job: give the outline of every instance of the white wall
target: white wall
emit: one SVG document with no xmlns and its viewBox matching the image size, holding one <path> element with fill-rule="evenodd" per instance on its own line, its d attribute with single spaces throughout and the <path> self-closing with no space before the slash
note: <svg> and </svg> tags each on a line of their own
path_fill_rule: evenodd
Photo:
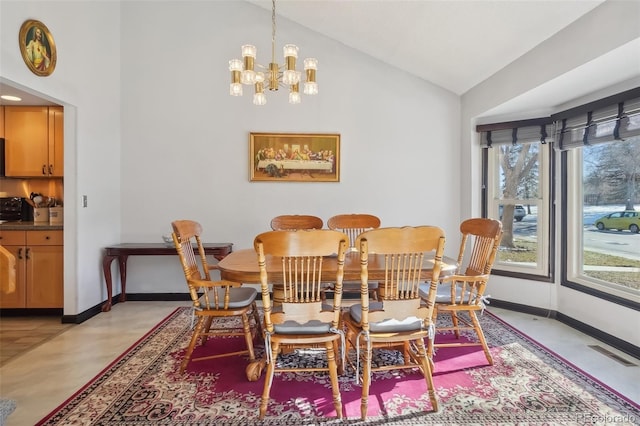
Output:
<svg viewBox="0 0 640 426">
<path fill-rule="evenodd" d="M 604 56 L 609 52 L 629 45 L 640 38 L 640 2 L 608 1 L 468 92 L 462 98 L 462 139 L 461 149 L 465 164 L 461 185 L 461 211 L 464 216 L 479 214 L 481 205 L 480 192 L 476 190 L 481 184 L 481 161 L 475 129 L 477 118 L 517 98 L 560 80 L 567 84 L 558 85 L 555 92 L 565 95 L 562 91 L 573 90 L 571 79 L 572 72 Z M 493 298 L 535 307 L 556 310 L 568 316 L 636 345 L 640 345 L 640 336 L 637 332 L 640 315 L 637 311 L 587 295 L 560 285 L 561 270 L 558 265 L 555 272 L 555 282 L 548 283 L 497 276 L 492 276 L 490 293 Z M 590 78 L 580 89 L 593 93 L 590 100 L 601 98 L 637 86 L 638 80 L 616 81 L 615 73 L 604 79 Z M 492 117 L 494 122 L 543 116 L 540 112 L 514 111 L 518 114 L 515 118 L 507 109 L 501 108 L 506 113 L 501 121 L 499 116 Z M 560 228 L 560 199 L 557 199 L 556 264 L 561 265 L 560 252 L 561 235 L 566 231 Z M 567 103 L 561 104 L 550 95 L 547 102 L 546 115 L 569 108 Z M 583 98 L 571 102 L 573 106 L 587 101 Z M 558 198 L 561 194 L 559 183 L 555 183 Z M 619 75 L 625 75 L 626 70 L 619 70 Z M 637 69 L 637 55 L 634 64 Z M 560 170 L 558 161 L 557 177 Z M 613 24 L 617 31 L 611 30 Z"/>
<path fill-rule="evenodd" d="M 283 213 L 314 214 L 326 219 L 340 212 L 365 212 L 380 215 L 383 225 L 437 224 L 457 238 L 458 183 L 459 98 L 451 93 L 352 50 L 282 18 L 277 19 L 276 59 L 282 62 L 282 46 L 290 41 L 300 46 L 300 58 L 315 56 L 319 62 L 318 78 L 320 94 L 314 98 L 304 95 L 300 106 L 288 105 L 286 89 L 275 94 L 267 92 L 268 104 L 258 108 L 251 103 L 252 89 L 246 86 L 243 98 L 229 97 L 228 60 L 240 56 L 240 45 L 252 42 L 258 47 L 258 63 L 270 62 L 271 12 L 244 2 L 154 2 L 151 10 L 148 2 L 124 2 L 122 6 L 122 241 L 161 242 L 160 235 L 170 232 L 170 221 L 192 217 L 203 224 L 207 241 L 233 241 L 235 249 L 252 247 L 254 235 L 269 229 L 270 218 Z M 341 175 L 339 183 L 249 182 L 249 132 L 320 132 L 341 134 Z M 185 290 L 179 265 L 162 258 L 130 258 L 127 292 L 181 292 Z"/>
<path fill-rule="evenodd" d="M 120 241 L 120 6 L 118 2 L 2 1 L 0 5 L 0 78 L 20 88 L 27 88 L 65 106 L 65 234 L 64 277 L 65 283 L 64 314 L 77 314 L 107 299 L 101 269 L 101 248 Z M 19 50 L 18 35 L 21 24 L 28 19 L 37 19 L 44 23 L 53 35 L 57 49 L 57 64 L 54 73 L 47 77 L 36 76 L 25 66 Z M 80 194 L 88 194 L 89 207 L 83 210 L 79 205 Z"/>
<path fill-rule="evenodd" d="M 232 241 L 237 249 L 250 247 L 254 236 L 268 228 L 271 217 L 283 213 L 310 213 L 326 218 L 341 212 L 367 212 L 379 215 L 384 226 L 437 224 L 454 239 L 448 245 L 455 255 L 459 212 L 459 96 L 412 76 L 278 17 L 277 55 L 288 41 L 300 45 L 300 57 L 315 56 L 319 61 L 320 94 L 314 98 L 303 96 L 302 105 L 289 106 L 284 92 L 268 96 L 268 104 L 261 108 L 253 106 L 249 95 L 237 99 L 228 96 L 228 60 L 239 55 L 240 45 L 251 42 L 257 44 L 259 63 L 270 61 L 271 12 L 248 3 L 236 1 L 17 2 L 2 0 L 2 77 L 51 96 L 77 111 L 75 122 L 65 121 L 65 202 L 65 315 L 79 314 L 107 299 L 101 268 L 101 247 L 118 242 L 160 242 L 173 219 L 192 218 L 204 224 L 206 241 Z M 325 132 L 342 134 L 340 183 L 249 183 L 249 132 Z M 52 77 L 36 78 L 24 64 L 16 45 L 3 42 L 15 38 L 21 23 L 28 18 L 41 19 L 53 33 L 58 50 L 58 65 Z M 177 257 L 133 257 L 129 259 L 127 292 L 186 292 Z M 89 208 L 81 209 L 78 203 L 81 194 L 89 195 Z M 115 265 L 111 266 L 116 279 L 115 295 L 119 292 Z"/>
</svg>

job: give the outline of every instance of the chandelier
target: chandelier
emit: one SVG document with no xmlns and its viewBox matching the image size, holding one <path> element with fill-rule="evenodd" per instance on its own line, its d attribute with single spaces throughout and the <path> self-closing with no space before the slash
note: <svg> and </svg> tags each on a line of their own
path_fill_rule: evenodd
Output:
<svg viewBox="0 0 640 426">
<path fill-rule="evenodd" d="M 229 69 L 231 73 L 230 96 L 243 96 L 243 85 L 253 85 L 255 90 L 252 102 L 256 105 L 264 105 L 267 101 L 264 91 L 266 85 L 270 91 L 277 91 L 280 86 L 289 88 L 289 103 L 296 104 L 301 102 L 299 87 L 302 73 L 296 70 L 296 60 L 298 56 L 298 46 L 291 44 L 287 44 L 283 47 L 285 63 L 279 66 L 275 59 L 275 37 L 276 33 L 275 8 L 275 0 L 272 0 L 272 54 L 271 63 L 266 67 L 255 63 L 256 49 L 255 45 L 245 45 L 241 46 L 243 60 L 233 59 L 229 61 Z M 316 81 L 317 59 L 308 57 L 304 62 L 304 70 L 306 75 L 303 90 L 306 95 L 314 95 L 318 93 L 318 86 Z M 256 71 L 255 66 L 265 71 Z"/>
</svg>

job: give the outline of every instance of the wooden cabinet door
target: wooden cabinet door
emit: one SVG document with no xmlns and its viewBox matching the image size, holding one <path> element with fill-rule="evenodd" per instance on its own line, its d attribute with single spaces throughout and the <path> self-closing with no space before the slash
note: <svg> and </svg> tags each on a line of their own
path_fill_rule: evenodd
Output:
<svg viewBox="0 0 640 426">
<path fill-rule="evenodd" d="M 49 141 L 48 107 L 17 107 L 5 106 L 5 141 L 6 163 L 6 176 L 27 177 L 39 177 L 48 176 Z"/>
<path fill-rule="evenodd" d="M 63 129 L 64 125 L 63 107 L 49 107 L 49 158 L 48 171 L 50 176 L 57 177 L 63 177 L 64 173 L 64 133 Z"/>
<path fill-rule="evenodd" d="M 9 231 L 3 230 L 0 233 L 0 244 L 12 254 L 15 258 L 15 272 L 16 284 L 15 291 L 10 293 L 0 292 L 0 308 L 24 308 L 26 305 L 26 263 L 27 259 L 26 254 L 26 235 L 25 231 L 13 230 Z"/>
<path fill-rule="evenodd" d="M 28 258 L 26 272 L 27 277 L 26 286 L 26 308 L 59 308 L 63 307 L 63 246 L 29 246 L 27 254 Z"/>
<path fill-rule="evenodd" d="M 23 246 L 2 245 L 2 246 L 15 256 L 16 278 L 16 284 L 15 291 L 10 293 L 0 292 L 0 308 L 25 308 L 26 304 L 26 287 L 25 283 L 26 279 L 26 248 Z"/>
</svg>

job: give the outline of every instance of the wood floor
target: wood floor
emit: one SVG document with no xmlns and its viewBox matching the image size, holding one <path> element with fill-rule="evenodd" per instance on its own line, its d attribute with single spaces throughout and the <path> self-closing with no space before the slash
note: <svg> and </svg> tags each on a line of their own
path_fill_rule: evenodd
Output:
<svg viewBox="0 0 640 426">
<path fill-rule="evenodd" d="M 62 323 L 60 316 L 40 316 L 36 317 L 0 317 L 0 366 L 5 365 L 9 361 L 18 355 L 22 354 L 48 341 L 63 332 L 74 326 L 76 324 Z"/>
</svg>

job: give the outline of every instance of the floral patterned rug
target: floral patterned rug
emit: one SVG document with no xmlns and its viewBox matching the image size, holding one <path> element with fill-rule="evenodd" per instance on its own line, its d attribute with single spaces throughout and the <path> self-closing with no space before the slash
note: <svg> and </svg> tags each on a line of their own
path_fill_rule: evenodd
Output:
<svg viewBox="0 0 640 426">
<path fill-rule="evenodd" d="M 354 424 L 388 425 L 535 425 L 640 424 L 640 407 L 579 370 L 487 312 L 480 318 L 494 358 L 494 366 L 489 366 L 480 347 L 440 349 L 435 356 L 434 380 L 440 407 L 439 412 L 432 412 L 423 377 L 409 370 L 373 374 L 370 392 L 368 419 L 360 421 L 360 385 L 355 382 L 352 369 L 339 378 L 345 417 L 343 421 L 336 420 L 328 377 L 323 374 L 277 374 L 273 383 L 267 416 L 263 422 L 258 420 L 258 408 L 264 382 L 264 373 L 258 382 L 248 382 L 245 375 L 246 358 L 232 357 L 191 363 L 184 374 L 178 374 L 179 364 L 190 337 L 190 308 L 179 308 L 68 400 L 36 425 L 182 425 L 186 426 L 271 424 L 277 425 Z M 216 338 L 196 350 L 211 352 L 218 350 L 221 345 L 242 347 L 242 338 Z M 403 356 L 395 351 L 376 351 L 376 362 L 384 362 L 386 358 Z M 322 354 L 304 353 L 304 361 L 314 365 L 324 362 Z M 279 362 L 300 362 L 300 354 L 291 352 Z"/>
</svg>

